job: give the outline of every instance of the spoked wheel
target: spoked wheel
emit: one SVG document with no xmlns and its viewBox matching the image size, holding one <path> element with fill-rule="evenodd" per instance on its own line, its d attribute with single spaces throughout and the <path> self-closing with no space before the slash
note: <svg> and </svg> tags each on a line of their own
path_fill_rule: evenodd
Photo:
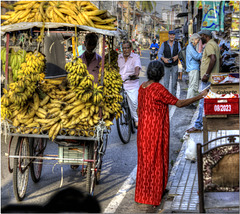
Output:
<svg viewBox="0 0 240 214">
<path fill-rule="evenodd" d="M 18 158 L 14 158 L 13 173 L 13 186 L 14 194 L 16 198 L 18 201 L 22 201 L 24 199 L 26 192 L 28 183 L 29 175 L 29 166 L 28 168 L 29 163 L 29 159 L 23 158 L 20 157 L 23 156 L 28 156 L 30 155 L 29 144 L 28 138 L 20 137 L 19 136 L 15 152 L 15 155 L 19 157 Z"/>
<path fill-rule="evenodd" d="M 135 128 L 135 123 L 133 118 L 131 121 L 131 131 L 133 135 L 136 131 Z"/>
<path fill-rule="evenodd" d="M 40 138 L 29 138 L 30 144 L 30 150 L 31 156 L 36 156 L 43 157 L 44 139 Z M 35 158 L 32 161 L 31 165 L 30 163 L 30 170 L 32 179 L 35 183 L 39 182 L 41 176 L 42 168 L 43 159 L 39 159 Z"/>
<path fill-rule="evenodd" d="M 94 189 L 96 182 L 95 170 L 92 170 L 93 168 L 94 163 L 92 162 L 88 162 L 87 165 L 87 170 L 86 187 L 86 191 L 91 195 L 95 194 L 94 193 Z M 94 158 L 94 154 L 95 142 L 89 142 L 88 155 L 88 160 L 93 160 Z"/>
<path fill-rule="evenodd" d="M 129 108 L 122 108 L 123 113 L 120 116 L 116 121 L 117 123 L 117 128 L 119 136 L 121 140 L 124 144 L 126 144 L 130 141 L 131 135 L 131 116 Z"/>
</svg>

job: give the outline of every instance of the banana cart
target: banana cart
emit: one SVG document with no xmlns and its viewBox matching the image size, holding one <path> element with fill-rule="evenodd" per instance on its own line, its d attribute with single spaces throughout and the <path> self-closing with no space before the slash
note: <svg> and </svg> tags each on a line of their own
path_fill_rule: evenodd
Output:
<svg viewBox="0 0 240 214">
<path fill-rule="evenodd" d="M 27 188 L 29 176 L 29 170 L 31 175 L 33 182 L 39 182 L 41 175 L 43 164 L 43 160 L 52 160 L 59 164 L 82 165 L 82 175 L 86 175 L 86 191 L 93 196 L 95 184 L 98 184 L 100 177 L 103 157 L 107 148 L 108 136 L 110 132 L 106 127 L 104 122 L 101 118 L 99 124 L 94 127 L 94 129 L 84 130 L 85 135 L 81 130 L 74 130 L 62 129 L 56 137 L 54 143 L 58 144 L 58 155 L 44 155 L 44 151 L 46 148 L 48 143 L 53 143 L 47 139 L 49 139 L 48 131 L 44 131 L 36 130 L 40 127 L 34 127 L 37 134 L 26 134 L 27 128 L 17 129 L 19 128 L 5 123 L 5 129 L 7 125 L 8 134 L 11 136 L 10 138 L 8 154 L 6 154 L 8 159 L 8 168 L 10 173 L 13 173 L 13 184 L 14 194 L 17 200 L 21 201 L 24 199 Z M 67 33 L 73 34 L 79 31 L 92 32 L 103 35 L 102 50 L 102 68 L 101 83 L 103 84 L 105 52 L 105 41 L 107 35 L 111 38 L 121 35 L 119 31 L 109 31 L 86 26 L 77 26 L 72 24 L 60 23 L 46 23 L 36 22 L 34 23 L 21 23 L 21 27 L 17 24 L 3 26 L 1 31 L 2 35 L 6 35 L 6 64 L 8 65 L 8 58 L 10 33 L 15 32 L 21 32 L 30 31 L 31 33 L 40 32 L 40 29 L 44 26 L 46 34 L 53 32 L 62 34 Z M 14 154 L 10 154 L 10 150 L 14 136 L 17 138 L 17 143 Z M 7 87 L 8 73 L 8 67 L 6 65 L 5 74 L 6 79 L 5 84 Z M 99 115 L 100 118 L 102 117 L 101 107 Z M 68 135 L 68 134 L 70 130 L 74 134 Z"/>
</svg>

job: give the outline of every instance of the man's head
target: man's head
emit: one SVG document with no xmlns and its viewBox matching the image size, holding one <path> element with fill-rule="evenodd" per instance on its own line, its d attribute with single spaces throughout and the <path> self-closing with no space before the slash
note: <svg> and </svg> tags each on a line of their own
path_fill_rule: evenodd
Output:
<svg viewBox="0 0 240 214">
<path fill-rule="evenodd" d="M 124 40 L 122 46 L 123 51 L 123 55 L 125 58 L 129 56 L 131 54 L 132 48 L 132 43 L 130 41 L 126 40 Z"/>
<path fill-rule="evenodd" d="M 153 39 L 153 43 L 155 44 L 156 43 L 156 39 Z"/>
<path fill-rule="evenodd" d="M 190 37 L 189 42 L 192 43 L 195 47 L 197 45 L 201 38 L 201 36 L 199 34 L 195 33 Z"/>
<path fill-rule="evenodd" d="M 85 37 L 84 46 L 85 44 L 86 50 L 88 53 L 93 53 L 93 52 L 97 45 L 98 40 L 98 36 L 94 33 L 88 33 Z"/>
<path fill-rule="evenodd" d="M 210 30 L 202 30 L 199 32 L 198 33 L 201 37 L 202 43 L 204 44 L 208 42 L 212 37 L 212 34 Z"/>
<path fill-rule="evenodd" d="M 175 31 L 171 30 L 173 31 L 169 31 L 169 41 L 173 42 L 175 39 Z"/>
</svg>

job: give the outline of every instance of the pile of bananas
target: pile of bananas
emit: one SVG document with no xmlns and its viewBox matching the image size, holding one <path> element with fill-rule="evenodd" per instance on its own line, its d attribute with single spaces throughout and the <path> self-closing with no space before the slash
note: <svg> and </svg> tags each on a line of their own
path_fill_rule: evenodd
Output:
<svg viewBox="0 0 240 214">
<path fill-rule="evenodd" d="M 13 8 L 14 11 L 8 11 L 5 15 L 1 15 L 1 20 L 7 20 L 3 22 L 2 25 L 8 25 L 16 23 L 25 22 L 52 22 L 67 23 L 79 25 L 84 25 L 102 29 L 111 30 L 116 30 L 116 26 L 114 24 L 116 18 L 112 17 L 106 10 L 99 10 L 94 4 L 89 1 L 18 1 L 12 5 L 14 6 L 11 7 L 5 3 L 0 6 L 10 9 Z"/>
<path fill-rule="evenodd" d="M 74 57 L 72 61 L 67 63 L 65 66 L 65 68 L 68 73 L 67 78 L 70 84 L 72 91 L 76 93 L 76 97 L 83 102 L 91 102 L 96 105 L 97 105 L 101 102 L 103 97 L 102 94 L 102 86 L 99 86 L 96 84 L 93 85 L 94 77 L 93 75 L 89 74 L 86 64 L 82 62 L 82 60 L 83 59 Z"/>
<path fill-rule="evenodd" d="M 12 70 L 12 73 L 9 72 L 9 83 L 16 82 L 17 80 L 18 72 L 22 63 L 25 61 L 26 51 L 22 49 L 19 49 L 16 53 L 13 48 L 9 51 L 8 60 L 9 58 L 9 63 L 8 63 Z M 2 70 L 3 71 L 5 72 L 6 60 L 6 49 L 4 46 L 1 50 L 1 54 Z"/>
<path fill-rule="evenodd" d="M 12 125 L 18 127 L 17 130 L 18 132 L 27 133 L 48 133 L 49 139 L 54 140 L 59 133 L 72 135 L 93 136 L 94 134 L 95 127 L 99 122 L 100 119 L 99 114 L 99 107 L 89 102 L 84 103 L 79 100 L 74 92 L 68 91 L 60 87 L 61 80 L 44 80 L 40 85 L 39 89 L 45 94 L 41 99 L 38 93 L 34 93 L 32 101 L 28 102 L 21 110 L 15 110 L 9 118 L 12 122 Z M 110 120 L 105 120 L 106 125 L 107 127 L 113 124 Z M 92 130 L 90 132 L 86 130 Z"/>
<path fill-rule="evenodd" d="M 123 82 L 118 70 L 115 69 L 112 65 L 108 64 L 109 63 L 105 61 L 104 70 L 103 88 L 103 92 L 104 106 L 111 110 L 108 112 L 114 113 L 116 117 L 116 119 L 119 117 L 122 112 L 122 109 L 120 103 L 122 102 L 123 98 L 120 94 L 120 92 L 122 88 L 122 84 Z M 99 73 L 99 82 L 101 79 L 101 70 Z"/>
<path fill-rule="evenodd" d="M 33 95 L 37 87 L 38 82 L 43 80 L 45 76 L 44 72 L 45 68 L 45 58 L 41 53 L 37 52 L 31 53 L 33 52 L 28 52 L 30 53 L 27 53 L 25 58 L 25 62 L 22 63 L 18 72 L 17 81 L 10 84 L 9 85 L 9 90 L 3 90 L 4 94 L 1 99 L 1 115 L 2 119 L 9 118 L 9 117 L 14 110 L 20 110 L 24 108 L 28 102 L 28 99 L 32 98 Z"/>
</svg>

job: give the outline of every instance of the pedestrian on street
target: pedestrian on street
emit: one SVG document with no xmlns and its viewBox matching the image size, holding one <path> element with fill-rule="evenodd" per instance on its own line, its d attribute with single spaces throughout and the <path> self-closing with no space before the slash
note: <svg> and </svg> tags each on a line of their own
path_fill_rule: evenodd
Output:
<svg viewBox="0 0 240 214">
<path fill-rule="evenodd" d="M 203 97 L 207 95 L 207 90 L 205 90 L 198 95 L 190 99 L 180 100 L 174 96 L 161 84 L 159 82 L 164 75 L 164 65 L 159 61 L 151 61 L 148 66 L 147 73 L 148 81 L 143 83 L 139 88 L 138 105 L 139 127 L 138 126 L 137 141 L 138 157 L 137 172 L 135 196 L 135 202 L 140 203 L 147 204 L 155 206 L 159 205 L 167 185 L 168 177 L 169 151 L 169 110 L 168 105 L 175 105 L 178 107 L 183 107 L 199 100 Z"/>
<path fill-rule="evenodd" d="M 123 81 L 129 78 L 129 76 L 139 76 L 141 68 L 141 64 L 140 57 L 139 55 L 132 52 L 132 43 L 129 41 L 124 40 L 122 45 L 123 49 L 123 53 L 120 54 L 118 58 L 118 65 L 120 69 L 120 74 L 122 78 Z M 127 94 L 128 103 L 130 108 L 131 115 L 134 119 L 136 129 L 138 126 L 138 116 L 136 110 L 137 110 L 138 102 L 138 100 L 139 78 L 134 80 L 129 80 L 125 82 L 123 86 Z"/>
<path fill-rule="evenodd" d="M 86 33 L 84 44 L 86 48 L 86 50 L 80 57 L 85 65 L 86 63 L 88 72 L 94 76 L 94 82 L 97 83 L 98 83 L 98 77 L 100 66 L 100 64 L 102 57 L 95 52 L 95 48 L 96 48 L 98 42 L 98 38 L 97 34 L 93 33 L 88 33 L 87 35 Z"/>
<path fill-rule="evenodd" d="M 219 73 L 220 63 L 220 50 L 218 45 L 212 38 L 212 36 L 211 31 L 207 30 L 203 30 L 198 33 L 201 37 L 202 43 L 206 44 L 203 52 L 201 64 L 200 68 L 201 74 L 201 89 L 205 88 L 211 84 L 210 79 L 209 81 L 211 73 Z M 199 103 L 199 111 L 198 116 L 195 122 L 194 126 L 187 130 L 188 133 L 198 132 L 202 132 L 203 122 L 204 101 L 204 99 L 201 99 Z"/>
<path fill-rule="evenodd" d="M 190 37 L 189 42 L 190 42 L 188 45 L 186 49 L 186 72 L 188 72 L 189 78 L 189 84 L 188 88 L 187 97 L 188 98 L 194 97 L 197 93 L 199 88 L 199 84 L 200 60 L 202 57 L 202 53 L 198 53 L 196 50 L 196 46 L 199 42 L 201 38 L 201 37 L 199 34 L 195 33 Z M 190 105 L 189 104 L 188 108 L 196 108 L 194 104 Z"/>
<path fill-rule="evenodd" d="M 172 77 L 172 81 L 171 92 L 175 97 L 176 95 L 177 84 L 178 76 L 178 53 L 180 52 L 181 48 L 180 43 L 176 41 L 175 40 L 175 31 L 169 31 L 169 40 L 164 42 L 161 46 L 158 55 L 158 59 L 163 61 L 164 65 L 164 69 L 165 73 L 164 78 L 164 85 L 168 90 L 169 88 L 170 76 Z"/>
</svg>

